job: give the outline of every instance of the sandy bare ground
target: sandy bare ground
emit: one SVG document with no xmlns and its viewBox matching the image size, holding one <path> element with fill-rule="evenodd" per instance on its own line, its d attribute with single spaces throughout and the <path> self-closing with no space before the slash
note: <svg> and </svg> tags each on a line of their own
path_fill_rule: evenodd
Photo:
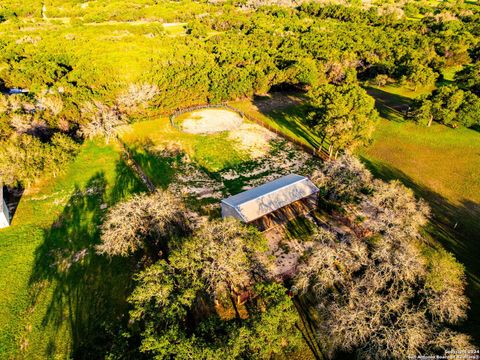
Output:
<svg viewBox="0 0 480 360">
<path fill-rule="evenodd" d="M 276 137 L 276 135 L 268 130 L 256 124 L 244 123 L 237 130 L 229 132 L 229 139 L 237 142 L 241 150 L 248 152 L 253 159 L 259 158 L 267 154 L 270 149 L 270 141 Z"/>
<path fill-rule="evenodd" d="M 204 110 L 195 111 L 189 114 L 187 118 L 184 119 L 181 125 L 183 131 L 193 134 L 209 134 L 238 129 L 242 125 L 243 121 L 242 117 L 238 114 L 229 110 L 219 109 L 202 109 Z"/>
</svg>

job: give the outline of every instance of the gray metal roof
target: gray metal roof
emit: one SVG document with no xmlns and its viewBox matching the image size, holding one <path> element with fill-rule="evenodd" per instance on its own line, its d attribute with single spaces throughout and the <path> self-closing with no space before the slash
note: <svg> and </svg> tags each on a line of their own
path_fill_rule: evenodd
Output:
<svg viewBox="0 0 480 360">
<path fill-rule="evenodd" d="M 222 207 L 228 206 L 234 210 L 243 221 L 248 222 L 252 221 L 299 200 L 314 194 L 318 192 L 318 188 L 306 177 L 295 174 L 290 174 L 262 185 L 222 200 Z"/>
</svg>

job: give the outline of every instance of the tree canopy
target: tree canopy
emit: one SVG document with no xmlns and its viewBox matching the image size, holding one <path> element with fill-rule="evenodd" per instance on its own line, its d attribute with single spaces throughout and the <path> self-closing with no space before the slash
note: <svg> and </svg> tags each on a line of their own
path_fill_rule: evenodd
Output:
<svg viewBox="0 0 480 360">
<path fill-rule="evenodd" d="M 375 100 L 367 94 L 366 91 L 357 85 L 342 85 L 338 86 L 327 84 L 311 89 L 309 93 L 309 105 L 311 109 L 309 115 L 309 121 L 314 130 L 325 139 L 330 142 L 329 151 L 331 157 L 334 151 L 352 149 L 359 145 L 364 144 L 370 139 L 376 123 L 379 117 L 375 107 Z"/>
</svg>

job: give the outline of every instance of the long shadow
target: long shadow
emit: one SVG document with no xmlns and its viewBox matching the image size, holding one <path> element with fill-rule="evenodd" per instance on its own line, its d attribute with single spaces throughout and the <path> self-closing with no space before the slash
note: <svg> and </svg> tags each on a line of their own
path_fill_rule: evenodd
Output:
<svg viewBox="0 0 480 360">
<path fill-rule="evenodd" d="M 137 164 L 139 165 L 154 184 L 157 187 L 164 189 L 168 187 L 173 180 L 175 173 L 175 165 L 181 161 L 182 153 L 174 154 L 167 154 L 161 155 L 152 150 L 154 146 L 152 143 L 147 142 L 140 144 L 135 144 L 129 147 L 128 150 Z"/>
<path fill-rule="evenodd" d="M 375 105 L 377 109 L 382 117 L 392 121 L 401 122 L 405 120 L 404 117 L 410 106 L 412 102 L 412 100 L 406 97 L 399 95 L 387 92 L 376 88 L 370 87 L 365 87 L 366 92 L 375 99 Z"/>
<path fill-rule="evenodd" d="M 469 128 L 475 131 L 480 132 L 480 124 L 476 125 L 475 125 Z"/>
<path fill-rule="evenodd" d="M 45 328 L 58 330 L 67 328 L 71 333 L 72 348 L 70 358 L 91 359 L 103 358 L 114 340 L 115 334 L 122 326 L 126 326 L 124 314 L 128 311 L 126 299 L 132 288 L 132 275 L 135 270 L 135 264 L 131 259 L 117 258 L 110 259 L 96 254 L 95 245 L 99 243 L 100 233 L 99 229 L 108 206 L 130 193 L 143 190 L 143 184 L 131 173 L 126 165 L 119 162 L 117 166 L 117 177 L 111 191 L 107 192 L 107 182 L 104 173 L 98 173 L 90 179 L 84 188 L 77 187 L 65 207 L 62 213 L 49 229 L 44 231 L 44 242 L 37 248 L 30 281 L 32 292 L 32 305 L 39 301 L 45 285 L 54 290 L 42 323 Z M 46 358 L 55 357 L 56 351 L 56 343 L 54 339 L 48 339 Z"/>
<path fill-rule="evenodd" d="M 276 123 L 281 128 L 289 130 L 299 138 L 304 139 L 315 148 L 319 146 L 318 140 L 312 136 L 312 133 L 306 131 L 306 129 L 301 127 L 299 123 L 306 119 L 308 109 L 301 97 L 302 93 L 288 93 L 284 95 L 275 94 L 272 99 L 267 100 L 256 97 L 253 102 L 260 112 L 265 115 L 274 119 Z M 292 99 L 287 96 L 296 96 L 296 94 L 300 97 Z M 300 118 L 296 121 L 292 118 Z"/>
<path fill-rule="evenodd" d="M 255 105 L 262 112 L 269 112 L 275 110 L 280 110 L 295 106 L 301 105 L 303 102 L 303 98 L 306 93 L 299 91 L 294 91 L 290 90 L 288 91 L 283 91 L 271 92 L 269 96 L 265 96 L 255 95 L 253 101 Z"/>
<path fill-rule="evenodd" d="M 471 301 L 471 308 L 466 322 L 459 329 L 468 332 L 480 345 L 480 225 L 480 204 L 465 199 L 459 205 L 453 204 L 446 198 L 432 190 L 415 182 L 405 173 L 382 162 L 374 162 L 362 157 L 362 160 L 374 176 L 387 180 L 399 179 L 404 185 L 414 190 L 415 194 L 428 202 L 432 210 L 432 216 L 427 231 L 432 237 L 438 241 L 449 251 L 454 254 L 457 260 L 465 265 L 466 273 L 468 282 L 466 292 Z"/>
</svg>

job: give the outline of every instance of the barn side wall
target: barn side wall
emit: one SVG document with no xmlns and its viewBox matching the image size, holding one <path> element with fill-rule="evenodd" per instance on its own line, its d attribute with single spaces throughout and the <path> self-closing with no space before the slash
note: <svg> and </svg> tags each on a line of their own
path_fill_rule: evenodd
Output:
<svg viewBox="0 0 480 360">
<path fill-rule="evenodd" d="M 8 227 L 10 225 L 9 218 L 10 218 L 8 209 L 4 201 L 2 199 L 2 209 L 0 212 L 0 228 Z"/>
</svg>

